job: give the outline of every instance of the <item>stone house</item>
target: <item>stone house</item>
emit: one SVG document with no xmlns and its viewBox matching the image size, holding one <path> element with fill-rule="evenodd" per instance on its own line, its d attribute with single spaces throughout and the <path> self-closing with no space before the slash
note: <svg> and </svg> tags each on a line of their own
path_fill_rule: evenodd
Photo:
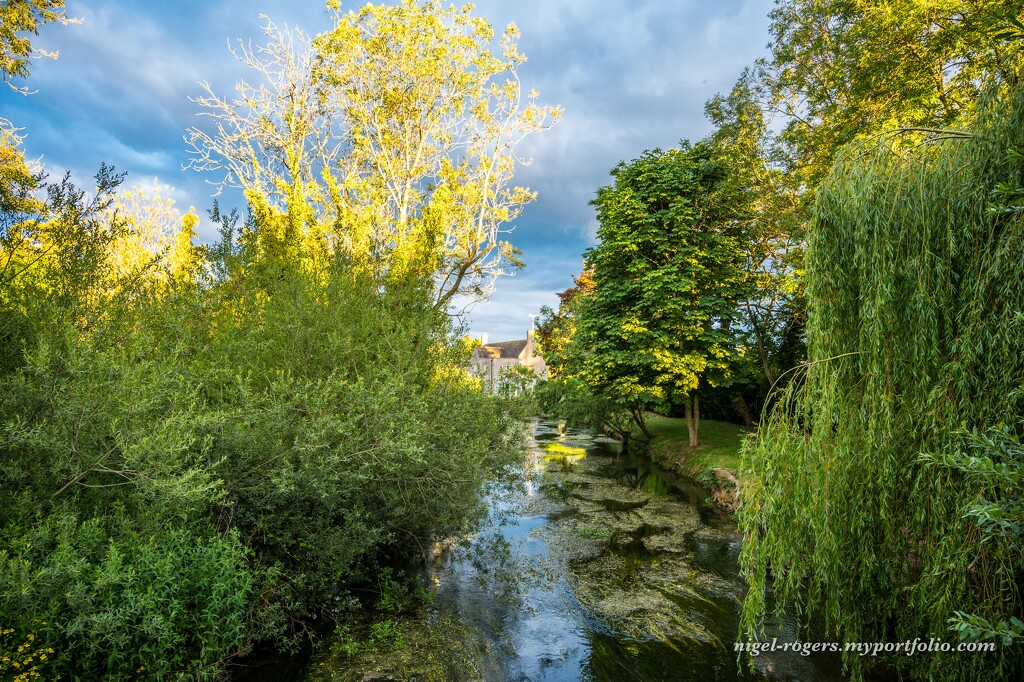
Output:
<svg viewBox="0 0 1024 682">
<path fill-rule="evenodd" d="M 470 360 L 470 372 L 475 376 L 482 378 L 489 391 L 496 392 L 500 384 L 502 371 L 512 367 L 521 366 L 530 368 L 539 379 L 547 379 L 546 364 L 542 356 L 537 352 L 533 329 L 528 331 L 527 339 L 488 344 L 486 335 L 481 336 L 480 343 L 474 350 Z"/>
</svg>

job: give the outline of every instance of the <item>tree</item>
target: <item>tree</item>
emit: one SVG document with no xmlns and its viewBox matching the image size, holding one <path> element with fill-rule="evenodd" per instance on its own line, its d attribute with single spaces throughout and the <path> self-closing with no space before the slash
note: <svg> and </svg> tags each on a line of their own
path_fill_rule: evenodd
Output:
<svg viewBox="0 0 1024 682">
<path fill-rule="evenodd" d="M 751 330 L 768 385 L 793 377 L 786 372 L 804 359 L 803 329 L 806 319 L 802 280 L 805 237 L 816 190 L 843 144 L 899 129 L 915 144 L 927 136 L 955 135 L 957 127 L 970 120 L 983 82 L 991 75 L 1004 90 L 1019 80 L 1021 45 L 1003 40 L 1015 32 L 1010 18 L 1021 9 L 1021 2 L 946 0 L 938 2 L 839 0 L 777 0 L 771 14 L 771 54 L 744 72 L 731 92 L 709 100 L 705 112 L 717 129 L 713 136 L 732 180 L 750 199 L 736 204 L 748 226 L 748 270 L 752 277 L 751 297 L 740 304 L 745 327 Z"/>
<path fill-rule="evenodd" d="M 67 24 L 76 20 L 67 18 L 64 10 L 65 0 L 9 0 L 0 7 L 0 75 L 8 86 L 17 91 L 27 93 L 26 89 L 13 86 L 11 78 L 26 78 L 29 74 L 29 60 L 36 55 L 57 58 L 57 53 L 33 48 L 31 41 L 25 34 L 38 35 L 39 26 L 52 22 Z"/>
<path fill-rule="evenodd" d="M 526 58 L 516 50 L 518 30 L 511 24 L 500 41 L 498 54 L 491 51 L 495 33 L 487 21 L 471 16 L 471 6 L 445 8 L 436 0 L 421 4 L 406 0 L 396 7 L 367 5 L 357 12 L 335 15 L 335 28 L 311 41 L 299 32 L 282 31 L 267 22 L 268 45 L 254 50 L 242 47 L 235 54 L 269 83 L 264 85 L 238 84 L 239 98 L 230 101 L 215 96 L 206 84 L 207 95 L 197 100 L 218 123 L 213 134 L 191 128 L 188 137 L 194 151 L 193 168 L 221 172 L 223 182 L 243 187 L 255 213 L 283 212 L 286 242 L 315 227 L 332 247 L 340 248 L 381 277 L 397 280 L 426 278 L 432 282 L 436 307 L 446 310 L 460 300 L 487 297 L 497 276 L 520 265 L 515 249 L 500 239 L 502 225 L 514 220 L 534 195 L 524 188 L 509 186 L 517 163 L 525 162 L 513 150 L 524 137 L 554 124 L 560 110 L 538 105 L 536 91 L 524 98 L 515 69 Z"/>
<path fill-rule="evenodd" d="M 108 218 L 113 222 L 118 221 L 124 224 L 123 233 L 111 244 L 108 256 L 112 267 L 118 275 L 125 277 L 147 273 L 156 274 L 161 261 L 169 254 L 176 233 L 181 227 L 182 217 L 173 200 L 166 193 L 172 188 L 155 186 L 149 190 L 136 187 L 118 194 L 107 210 Z"/>
<path fill-rule="evenodd" d="M 887 661 L 908 679 L 1019 679 L 1024 671 L 1024 653 L 1015 645 L 1024 615 L 1020 529 L 1024 367 L 1021 303 L 1024 299 L 1024 220 L 1020 207 L 1001 205 L 998 186 L 1020 186 L 1024 163 L 1024 88 L 1002 98 L 997 83 L 965 136 L 914 146 L 898 135 L 845 149 L 827 180 L 818 189 L 807 262 L 808 363 L 765 419 L 755 439 L 744 446 L 740 522 L 745 537 L 740 562 L 750 587 L 743 606 L 743 633 L 756 639 L 767 616 L 767 590 L 773 590 L 777 613 L 788 609 L 807 617 L 822 611 L 828 629 L 847 642 L 960 637 L 1006 637 L 1008 644 L 982 657 L 938 652 L 923 656 L 898 656 Z M 866 660 L 850 652 L 844 656 L 856 680 L 863 675 Z"/>
<path fill-rule="evenodd" d="M 593 288 L 592 274 L 585 270 L 573 278 L 573 286 L 557 294 L 560 301 L 558 311 L 544 305 L 540 310 L 540 320 L 537 326 L 536 336 L 548 370 L 548 375 L 553 378 L 561 375 L 567 360 L 566 355 L 570 342 L 575 335 L 576 321 L 582 302 Z"/>
<path fill-rule="evenodd" d="M 53 21 L 69 23 L 63 11 L 64 0 L 14 0 L 0 5 L 0 75 L 8 86 L 20 93 L 27 94 L 27 90 L 13 85 L 11 78 L 26 78 L 29 74 L 29 60 L 35 53 L 56 58 L 57 54 L 34 50 L 29 39 L 24 33 L 37 34 L 40 25 Z M 33 193 L 40 188 L 45 175 L 25 159 L 21 146 L 24 140 L 16 127 L 6 119 L 0 116 L 0 217 L 0 237 L 5 239 L 15 220 L 20 222 L 22 215 L 41 209 L 41 204 Z"/>
<path fill-rule="evenodd" d="M 706 117 L 717 127 L 712 136 L 717 160 L 728 169 L 726 182 L 729 186 L 731 219 L 744 224 L 746 269 L 750 286 L 748 295 L 740 301 L 739 312 L 745 327 L 752 333 L 759 360 L 769 387 L 775 384 L 779 376 L 803 359 L 802 333 L 805 314 L 802 285 L 804 234 L 807 215 L 802 206 L 800 189 L 793 184 L 793 176 L 784 172 L 777 158 L 764 114 L 756 98 L 756 86 L 747 70 L 727 96 L 716 95 L 705 106 Z"/>
<path fill-rule="evenodd" d="M 1020 46 L 1002 41 L 987 20 L 1008 11 L 1017 15 L 1024 5 L 1018 0 L 942 0 L 927 2 L 908 0 L 778 0 L 770 15 L 772 39 L 770 57 L 758 61 L 754 72 L 768 111 L 782 116 L 784 127 L 778 136 L 800 185 L 812 190 L 828 172 L 838 148 L 857 138 L 898 129 L 943 130 L 969 122 L 985 79 L 990 76 L 1011 87 L 1020 77 Z"/>
<path fill-rule="evenodd" d="M 593 273 L 593 290 L 583 300 L 569 352 L 568 373 L 582 379 L 596 393 L 625 407 L 637 427 L 649 438 L 643 418 L 643 411 L 665 406 L 674 400 L 684 399 L 691 446 L 698 443 L 699 409 L 698 388 L 728 380 L 731 357 L 735 354 L 731 324 L 744 282 L 742 241 L 738 223 L 727 218 L 727 196 L 718 193 L 724 182 L 723 168 L 714 161 L 712 146 L 705 142 L 692 145 L 684 142 L 679 150 L 651 150 L 628 164 L 622 163 L 611 172 L 615 184 L 599 189 L 593 204 L 597 208 L 599 244 L 585 252 L 586 271 Z"/>
<path fill-rule="evenodd" d="M 24 140 L 18 128 L 5 118 L 0 117 L 0 298 L 8 293 L 5 289 L 47 250 L 46 242 L 51 249 L 57 240 L 52 233 L 49 239 L 41 239 L 36 228 L 47 222 L 49 213 L 64 213 L 75 204 L 74 189 L 66 176 L 62 184 L 49 186 L 50 206 L 36 194 L 45 188 L 46 174 L 35 164 L 25 159 L 21 146 Z M 11 81 L 15 78 L 27 78 L 29 74 L 29 61 L 35 54 L 55 58 L 58 54 L 34 48 L 26 34 L 37 35 L 40 26 L 52 22 L 65 24 L 77 21 L 66 17 L 63 0 L 13 0 L 0 6 L 0 75 L 9 87 L 22 94 L 28 94 L 28 89 L 16 87 Z M 115 176 L 104 166 L 97 177 L 99 185 L 98 197 L 117 185 L 119 180 L 109 185 L 105 182 Z M 58 218 L 56 224 L 73 224 L 77 221 Z M 25 253 L 27 246 L 35 251 L 35 256 Z M 72 239 L 63 241 L 69 245 Z"/>
</svg>

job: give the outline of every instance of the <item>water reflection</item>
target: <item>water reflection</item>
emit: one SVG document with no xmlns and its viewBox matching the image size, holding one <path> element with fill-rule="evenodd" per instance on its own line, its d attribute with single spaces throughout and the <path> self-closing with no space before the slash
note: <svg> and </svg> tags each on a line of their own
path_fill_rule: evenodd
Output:
<svg viewBox="0 0 1024 682">
<path fill-rule="evenodd" d="M 447 617 L 458 619 L 476 643 L 487 680 L 697 680 L 768 679 L 839 680 L 839 660 L 820 655 L 761 658 L 757 672 L 740 675 L 732 648 L 744 586 L 738 574 L 739 537 L 730 519 L 703 502 L 703 491 L 660 472 L 643 461 L 619 457 L 607 443 L 596 443 L 584 433 L 551 423 L 536 423 L 520 478 L 488 497 L 493 522 L 450 554 L 435 606 Z M 777 633 L 782 642 L 798 639 L 791 627 Z"/>
</svg>

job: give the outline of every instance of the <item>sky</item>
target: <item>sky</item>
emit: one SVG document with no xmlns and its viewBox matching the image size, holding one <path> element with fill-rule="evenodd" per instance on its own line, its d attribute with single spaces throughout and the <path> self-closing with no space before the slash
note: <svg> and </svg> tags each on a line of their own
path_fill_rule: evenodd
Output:
<svg viewBox="0 0 1024 682">
<path fill-rule="evenodd" d="M 533 162 L 518 171 L 514 182 L 538 192 L 538 200 L 527 206 L 506 238 L 522 250 L 526 267 L 513 277 L 500 278 L 492 300 L 472 307 L 466 320 L 470 332 L 497 341 L 523 338 L 540 306 L 558 307 L 557 292 L 568 288 L 581 268 L 583 252 L 595 243 L 596 219 L 589 202 L 617 163 L 634 159 L 649 149 L 675 147 L 681 139 L 697 140 L 711 131 L 702 111 L 707 98 L 730 89 L 742 70 L 767 52 L 770 0 L 502 0 L 479 0 L 475 13 L 491 21 L 498 31 L 511 21 L 521 29 L 519 48 L 529 60 L 518 69 L 524 90 L 538 89 L 541 103 L 562 106 L 565 114 L 558 126 L 527 139 L 517 151 Z M 166 186 L 182 211 L 193 205 L 202 217 L 213 202 L 212 177 L 182 168 L 189 159 L 183 136 L 187 127 L 203 125 L 191 98 L 201 94 L 198 82 L 208 80 L 218 94 L 231 94 L 234 83 L 251 75 L 228 53 L 228 41 L 260 41 L 263 13 L 279 25 L 298 27 L 312 35 L 328 30 L 331 21 L 323 0 L 177 0 L 168 3 L 139 0 L 68 0 L 68 15 L 82 19 L 75 25 L 44 27 L 34 45 L 61 53 L 57 60 L 41 59 L 33 62 L 28 97 L 6 89 L 0 92 L 0 115 L 22 129 L 27 157 L 40 159 L 52 178 L 69 171 L 84 188 L 102 161 L 128 173 L 125 186 Z M 215 227 L 207 219 L 197 228 L 202 242 L 215 237 Z M 342 2 L 342 10 L 356 9 L 361 3 Z"/>
</svg>

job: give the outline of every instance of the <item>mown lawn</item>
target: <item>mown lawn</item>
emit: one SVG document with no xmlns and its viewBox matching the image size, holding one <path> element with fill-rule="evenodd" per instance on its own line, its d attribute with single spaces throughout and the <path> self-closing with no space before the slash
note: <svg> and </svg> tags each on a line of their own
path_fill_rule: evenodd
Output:
<svg viewBox="0 0 1024 682">
<path fill-rule="evenodd" d="M 695 475 L 700 472 L 718 468 L 738 470 L 740 465 L 739 451 L 743 436 L 753 430 L 734 424 L 702 419 L 699 426 L 699 445 L 691 450 L 688 444 L 688 430 L 684 419 L 647 414 L 647 425 L 655 437 L 651 444 L 652 455 L 663 463 L 677 467 L 683 472 Z"/>
</svg>

